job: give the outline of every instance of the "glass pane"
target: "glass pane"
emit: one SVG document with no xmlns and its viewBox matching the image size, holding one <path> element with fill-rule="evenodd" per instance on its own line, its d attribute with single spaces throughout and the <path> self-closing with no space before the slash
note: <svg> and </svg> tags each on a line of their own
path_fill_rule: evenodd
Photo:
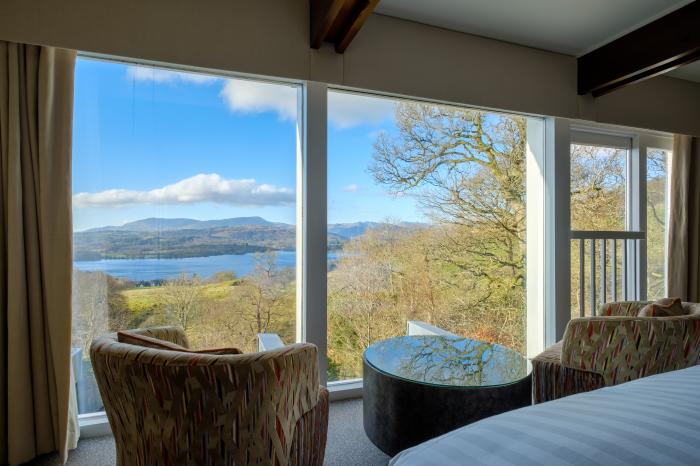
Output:
<svg viewBox="0 0 700 466">
<path fill-rule="evenodd" d="M 648 149 L 647 154 L 647 291 L 648 299 L 655 300 L 666 296 L 665 283 L 666 274 L 665 269 L 666 231 L 668 206 L 667 186 L 668 172 L 668 165 L 670 158 L 670 152 L 658 149 Z"/>
<path fill-rule="evenodd" d="M 329 381 L 361 377 L 363 351 L 374 341 L 407 334 L 407 321 L 423 321 L 458 335 L 501 344 L 523 353 L 525 344 L 525 118 L 454 107 L 329 91 L 328 170 L 329 271 L 328 276 L 328 353 Z"/>
<path fill-rule="evenodd" d="M 571 144 L 571 230 L 625 230 L 625 199 L 627 150 L 615 148 L 576 144 Z"/>
<path fill-rule="evenodd" d="M 626 177 L 628 150 L 622 149 L 580 144 L 571 144 L 571 231 L 624 231 L 626 227 Z M 623 298 L 623 242 L 609 239 L 593 241 L 587 238 L 583 243 L 583 256 L 581 252 L 580 240 L 571 240 L 571 317 L 576 317 L 593 315 L 593 308 L 597 308 L 599 303 L 613 301 Z M 595 290 L 596 296 L 595 303 L 592 302 L 592 294 Z M 579 268 L 583 260 L 583 275 Z M 593 262 L 590 258 L 594 254 Z"/>
<path fill-rule="evenodd" d="M 91 371 L 88 352 L 92 338 L 115 330 L 162 325 L 182 326 L 194 348 L 234 346 L 246 351 L 255 350 L 257 332 L 278 333 L 287 343 L 295 340 L 295 287 L 297 116 L 298 87 L 234 79 L 79 58 L 76 68 L 73 169 L 74 275 L 73 298 L 73 334 L 74 360 L 79 367 L 78 397 L 81 414 L 103 410 Z"/>
</svg>

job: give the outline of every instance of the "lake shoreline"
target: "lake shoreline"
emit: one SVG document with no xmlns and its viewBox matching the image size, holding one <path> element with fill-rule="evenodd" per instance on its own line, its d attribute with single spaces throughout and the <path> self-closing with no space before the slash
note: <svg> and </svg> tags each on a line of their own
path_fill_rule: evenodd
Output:
<svg viewBox="0 0 700 466">
<path fill-rule="evenodd" d="M 253 252 L 252 253 L 174 258 L 113 259 L 104 259 L 88 261 L 73 261 L 74 269 L 83 272 L 101 272 L 119 279 L 125 279 L 136 283 L 143 282 L 159 282 L 174 279 L 184 274 L 188 276 L 196 275 L 203 279 L 210 279 L 218 272 L 233 272 L 237 278 L 252 275 L 265 253 Z M 275 256 L 275 266 L 280 269 L 296 267 L 296 250 L 274 250 Z M 334 260 L 339 254 L 335 251 L 328 251 L 328 260 Z"/>
<path fill-rule="evenodd" d="M 266 249 L 264 250 L 243 252 L 239 253 L 196 255 L 175 255 L 171 256 L 167 255 L 163 256 L 162 255 L 154 256 L 149 255 L 129 257 L 114 257 L 106 256 L 94 259 L 89 259 L 76 257 L 72 258 L 74 263 L 78 262 L 83 263 L 93 262 L 112 261 L 150 260 L 173 260 L 199 258 L 206 258 L 222 256 L 241 256 L 253 254 L 264 254 L 269 252 L 282 253 L 290 253 L 296 251 L 292 249 Z"/>
</svg>

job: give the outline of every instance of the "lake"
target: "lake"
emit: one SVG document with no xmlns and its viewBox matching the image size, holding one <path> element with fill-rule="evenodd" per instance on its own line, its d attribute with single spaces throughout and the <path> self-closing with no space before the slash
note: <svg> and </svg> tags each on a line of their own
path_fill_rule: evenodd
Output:
<svg viewBox="0 0 700 466">
<path fill-rule="evenodd" d="M 83 271 L 103 272 L 115 277 L 124 278 L 134 281 L 144 281 L 163 280 L 175 278 L 184 273 L 189 275 L 196 274 L 203 278 L 209 278 L 217 272 L 226 272 L 231 271 L 240 277 L 247 275 L 254 271 L 256 257 L 254 252 L 240 255 L 227 255 L 166 259 L 109 259 L 94 261 L 74 261 L 74 268 Z M 295 267 L 296 251 L 277 251 L 277 264 L 279 268 Z"/>
<path fill-rule="evenodd" d="M 204 279 L 209 278 L 217 272 L 234 272 L 239 278 L 254 272 L 256 257 L 255 252 L 241 255 L 224 255 L 200 257 L 165 259 L 109 259 L 94 261 L 74 261 L 74 267 L 80 271 L 103 272 L 118 278 L 123 278 L 138 282 L 145 281 L 165 280 L 175 278 L 184 273 L 189 275 L 196 274 Z M 296 251 L 277 251 L 277 266 L 280 268 L 295 267 L 296 261 Z M 329 268 L 331 261 L 335 260 L 340 252 L 333 251 L 328 253 Z"/>
</svg>

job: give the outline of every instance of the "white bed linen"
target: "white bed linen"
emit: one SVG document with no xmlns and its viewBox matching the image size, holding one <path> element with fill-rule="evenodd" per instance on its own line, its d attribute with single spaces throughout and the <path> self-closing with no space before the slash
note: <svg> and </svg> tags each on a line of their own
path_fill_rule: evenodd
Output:
<svg viewBox="0 0 700 466">
<path fill-rule="evenodd" d="M 479 421 L 401 452 L 390 461 L 391 466 L 516 465 L 636 465 L 700 465 L 700 365 L 690 368 L 649 377 L 627 383 L 516 410 Z"/>
</svg>

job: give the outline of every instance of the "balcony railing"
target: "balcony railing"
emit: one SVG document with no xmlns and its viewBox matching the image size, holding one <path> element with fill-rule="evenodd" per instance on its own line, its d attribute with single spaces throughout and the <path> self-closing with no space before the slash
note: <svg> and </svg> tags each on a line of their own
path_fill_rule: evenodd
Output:
<svg viewBox="0 0 700 466">
<path fill-rule="evenodd" d="M 581 317 L 585 315 L 586 292 L 587 283 L 589 293 L 590 315 L 595 316 L 599 305 L 606 302 L 621 300 L 639 300 L 641 296 L 639 281 L 640 272 L 639 268 L 642 242 L 646 240 L 646 233 L 637 231 L 571 231 L 571 241 L 577 243 L 578 249 L 579 286 L 578 295 L 579 312 Z M 588 253 L 588 260 L 586 265 L 586 257 Z"/>
</svg>

